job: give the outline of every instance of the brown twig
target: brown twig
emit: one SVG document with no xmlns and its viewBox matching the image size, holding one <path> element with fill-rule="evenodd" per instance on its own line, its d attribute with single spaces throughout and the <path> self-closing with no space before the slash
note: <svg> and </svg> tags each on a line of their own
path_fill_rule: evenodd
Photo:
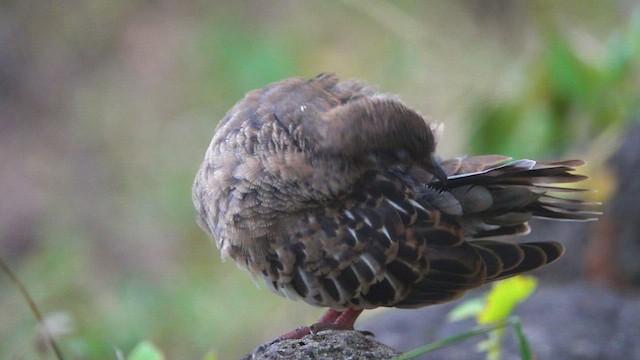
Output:
<svg viewBox="0 0 640 360">
<path fill-rule="evenodd" d="M 47 340 L 58 360 L 63 360 L 65 359 L 60 348 L 49 330 L 39 309 L 24 285 L 0 256 L 0 267 L 7 275 L 12 283 L 16 286 L 23 297 L 26 301 L 39 324 Z"/>
</svg>

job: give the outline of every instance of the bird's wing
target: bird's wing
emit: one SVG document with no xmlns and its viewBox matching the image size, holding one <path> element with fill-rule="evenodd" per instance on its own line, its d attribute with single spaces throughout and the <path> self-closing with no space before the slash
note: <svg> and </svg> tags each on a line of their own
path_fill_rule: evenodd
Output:
<svg viewBox="0 0 640 360">
<path fill-rule="evenodd" d="M 328 306 L 336 309 L 353 308 L 372 308 L 380 306 L 393 306 L 406 298 L 414 286 L 427 280 L 434 284 L 433 291 L 439 292 L 441 301 L 484 283 L 486 270 L 480 254 L 470 245 L 465 242 L 459 227 L 443 217 L 443 213 L 393 174 L 372 170 L 365 174 L 353 194 L 338 205 L 311 212 L 286 226 L 287 236 L 280 239 L 272 248 L 273 268 L 267 270 L 272 287 L 276 290 L 319 306 Z"/>
<path fill-rule="evenodd" d="M 374 170 L 367 172 L 350 197 L 339 205 L 323 208 L 304 216 L 304 221 L 290 228 L 301 230 L 284 239 L 275 249 L 282 249 L 274 256 L 279 262 L 287 256 L 284 267 L 277 272 L 279 277 L 274 286 L 317 305 L 337 308 L 370 308 L 380 306 L 416 307 L 449 301 L 486 282 L 539 268 L 557 259 L 563 252 L 562 246 L 554 242 L 528 243 L 521 244 L 492 240 L 474 240 L 475 238 L 522 233 L 528 230 L 527 221 L 533 216 L 578 220 L 593 218 L 597 213 L 585 209 L 587 205 L 578 201 L 551 197 L 547 192 L 556 189 L 548 184 L 583 180 L 582 176 L 570 173 L 579 162 L 573 161 L 538 163 L 528 160 L 506 163 L 495 157 L 472 160 L 480 163 L 484 160 L 500 161 L 485 167 L 475 164 L 461 164 L 459 168 L 473 169 L 472 173 L 451 175 L 445 189 L 437 189 L 431 186 L 408 185 L 406 179 L 389 172 Z"/>
</svg>

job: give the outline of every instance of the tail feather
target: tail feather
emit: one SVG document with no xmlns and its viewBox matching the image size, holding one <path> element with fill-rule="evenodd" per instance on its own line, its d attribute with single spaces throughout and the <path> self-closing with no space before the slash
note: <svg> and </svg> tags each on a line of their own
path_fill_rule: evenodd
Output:
<svg viewBox="0 0 640 360">
<path fill-rule="evenodd" d="M 467 276 L 446 271 L 446 265 L 440 270 L 430 269 L 425 278 L 421 281 L 413 285 L 409 295 L 394 306 L 401 308 L 414 308 L 451 301 L 463 295 L 467 290 L 485 283 L 499 280 L 540 268 L 558 259 L 564 252 L 563 246 L 556 242 L 535 242 L 518 244 L 518 243 L 493 240 L 473 240 L 468 242 L 482 262 L 479 273 Z"/>
<path fill-rule="evenodd" d="M 483 156 L 449 160 L 441 162 L 448 176 L 446 188 L 441 185 L 442 190 L 450 192 L 460 203 L 463 209 L 460 221 L 466 235 L 471 238 L 482 238 L 507 235 L 516 235 L 528 232 L 527 221 L 534 217 L 562 220 L 576 220 L 580 221 L 595 220 L 600 213 L 590 208 L 598 203 L 586 202 L 552 195 L 552 193 L 567 193 L 580 192 L 586 190 L 550 185 L 558 183 L 571 183 L 586 180 L 587 176 L 572 173 L 576 167 L 585 164 L 580 160 L 571 160 L 540 162 L 525 159 L 512 161 L 500 156 Z"/>
<path fill-rule="evenodd" d="M 530 226 L 526 223 L 510 226 L 495 226 L 491 227 L 491 223 L 487 222 L 483 222 L 482 227 L 490 227 L 489 229 L 481 229 L 472 234 L 468 233 L 469 237 L 472 237 L 476 239 L 480 239 L 500 237 L 506 236 L 523 235 L 527 235 L 530 231 Z M 464 224 L 462 225 L 466 227 L 471 227 L 469 226 Z"/>
<path fill-rule="evenodd" d="M 485 259 L 485 264 L 490 267 L 496 267 L 502 269 L 496 276 L 497 276 L 505 271 L 509 271 L 515 268 L 523 261 L 525 254 L 523 249 L 517 243 L 493 240 L 476 240 L 469 243 L 478 251 L 486 250 L 492 252 L 499 263 L 500 264 L 492 264 L 489 262 L 493 259 Z M 488 276 L 490 278 L 494 278 L 492 277 Z"/>
<path fill-rule="evenodd" d="M 564 252 L 564 247 L 560 243 L 551 241 L 547 242 L 540 242 L 520 243 L 486 240 L 470 241 L 470 243 L 482 257 L 486 265 L 487 271 L 486 281 L 494 281 L 537 269 L 546 265 L 558 259 Z"/>
</svg>

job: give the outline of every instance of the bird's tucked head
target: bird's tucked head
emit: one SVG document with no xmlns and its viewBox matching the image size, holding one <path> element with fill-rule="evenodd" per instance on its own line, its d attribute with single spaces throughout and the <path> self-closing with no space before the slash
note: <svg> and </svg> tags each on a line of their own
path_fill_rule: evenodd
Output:
<svg viewBox="0 0 640 360">
<path fill-rule="evenodd" d="M 368 168 L 384 168 L 397 165 L 418 166 L 429 172 L 443 182 L 447 177 L 434 159 L 436 143 L 432 130 L 421 115 L 398 100 L 387 96 L 364 97 L 332 109 L 321 116 L 312 126 L 316 127 L 320 137 L 317 150 L 318 154 L 327 155 L 331 158 L 342 158 L 349 162 Z"/>
</svg>

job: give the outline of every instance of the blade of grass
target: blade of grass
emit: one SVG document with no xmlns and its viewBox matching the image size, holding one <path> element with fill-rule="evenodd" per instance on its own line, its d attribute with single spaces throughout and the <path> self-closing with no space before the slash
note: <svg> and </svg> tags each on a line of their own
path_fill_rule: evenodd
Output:
<svg viewBox="0 0 640 360">
<path fill-rule="evenodd" d="M 521 355 L 521 359 L 526 360 L 532 360 L 532 354 L 530 346 L 528 340 L 527 340 L 522 327 L 522 323 L 519 317 L 512 317 L 511 320 L 514 332 L 518 340 L 518 346 Z"/>
<path fill-rule="evenodd" d="M 420 355 L 447 347 L 464 341 L 479 335 L 485 334 L 498 329 L 508 326 L 508 321 L 502 321 L 500 322 L 478 326 L 468 331 L 440 340 L 434 342 L 407 352 L 393 359 L 396 360 L 408 360 Z"/>
<path fill-rule="evenodd" d="M 28 291 L 24 285 L 0 256 L 0 267 L 7 275 L 12 283 L 16 286 L 28 305 L 31 311 L 34 315 L 55 355 L 58 360 L 64 360 L 64 356 L 53 336 L 49 330 L 40 311 L 35 302 L 31 297 Z"/>
<path fill-rule="evenodd" d="M 412 350 L 392 359 L 395 360 L 407 360 L 412 359 L 420 355 L 447 347 L 464 341 L 474 337 L 507 327 L 513 327 L 517 337 L 520 353 L 523 360 L 531 360 L 532 357 L 530 348 L 523 331 L 521 322 L 519 318 L 514 316 L 505 320 L 478 326 L 470 330 L 426 345 Z"/>
</svg>

